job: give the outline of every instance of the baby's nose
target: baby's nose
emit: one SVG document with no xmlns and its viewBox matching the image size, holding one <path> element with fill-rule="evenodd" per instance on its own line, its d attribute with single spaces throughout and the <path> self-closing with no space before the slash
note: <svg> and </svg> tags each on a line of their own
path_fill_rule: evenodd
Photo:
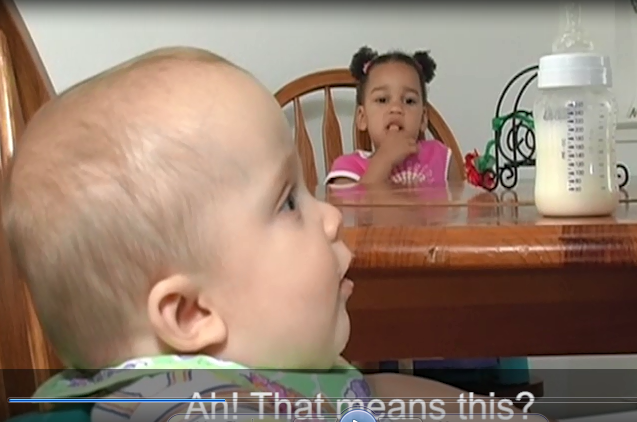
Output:
<svg viewBox="0 0 637 422">
<path fill-rule="evenodd" d="M 335 241 L 339 238 L 343 220 L 342 218 L 342 214 L 337 208 L 332 205 L 327 203 L 323 203 L 324 211 L 324 216 L 323 220 L 324 224 L 324 228 L 326 235 L 330 241 Z"/>
</svg>

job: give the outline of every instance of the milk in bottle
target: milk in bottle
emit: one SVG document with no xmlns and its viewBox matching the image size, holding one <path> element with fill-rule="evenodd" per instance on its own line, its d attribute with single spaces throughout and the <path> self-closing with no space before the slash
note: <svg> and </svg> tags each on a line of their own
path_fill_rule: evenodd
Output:
<svg viewBox="0 0 637 422">
<path fill-rule="evenodd" d="M 541 58 L 538 75 L 538 88 L 540 92 L 534 106 L 533 114 L 535 126 L 536 154 L 535 203 L 539 212 L 546 217 L 571 217 L 608 215 L 613 213 L 619 203 L 615 150 L 616 112 L 615 99 L 609 89 L 612 85 L 612 76 L 608 57 L 588 52 L 549 55 Z"/>
</svg>

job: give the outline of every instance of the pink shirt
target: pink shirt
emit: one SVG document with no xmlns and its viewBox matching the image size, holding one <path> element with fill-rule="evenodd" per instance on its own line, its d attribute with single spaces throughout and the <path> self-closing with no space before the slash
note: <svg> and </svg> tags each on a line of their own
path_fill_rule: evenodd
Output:
<svg viewBox="0 0 637 422">
<path fill-rule="evenodd" d="M 436 140 L 420 140 L 418 153 L 410 156 L 402 163 L 394 168 L 390 176 L 391 181 L 397 184 L 422 186 L 446 184 L 447 180 L 449 164 L 451 157 L 451 150 L 441 142 Z M 357 183 L 367 170 L 372 152 L 358 150 L 350 154 L 343 155 L 335 160 L 325 180 L 325 185 L 337 178 L 346 178 Z"/>
</svg>

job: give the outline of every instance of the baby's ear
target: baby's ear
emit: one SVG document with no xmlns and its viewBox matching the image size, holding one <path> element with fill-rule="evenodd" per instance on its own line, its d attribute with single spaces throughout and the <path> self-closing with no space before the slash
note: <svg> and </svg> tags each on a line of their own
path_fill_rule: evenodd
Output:
<svg viewBox="0 0 637 422">
<path fill-rule="evenodd" d="M 180 353 L 195 353 L 210 347 L 225 342 L 227 335 L 226 325 L 219 314 L 205 297 L 204 293 L 195 282 L 186 276 L 177 274 L 164 279 L 157 282 L 151 290 L 147 301 L 149 319 L 157 337 L 170 348 Z"/>
</svg>

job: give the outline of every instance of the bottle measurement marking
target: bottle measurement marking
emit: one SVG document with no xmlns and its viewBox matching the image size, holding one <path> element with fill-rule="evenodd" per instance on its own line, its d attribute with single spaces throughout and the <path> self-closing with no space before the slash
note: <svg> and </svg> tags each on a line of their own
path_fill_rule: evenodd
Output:
<svg viewBox="0 0 637 422">
<path fill-rule="evenodd" d="M 567 169 L 568 173 L 567 182 L 567 188 L 569 192 L 581 192 L 582 188 L 582 178 L 585 173 L 585 149 L 584 104 L 580 101 L 572 102 L 567 105 L 567 126 L 566 153 Z"/>
<path fill-rule="evenodd" d="M 596 172 L 601 183 L 600 186 L 602 191 L 606 191 L 608 184 L 605 182 L 608 176 L 605 170 L 608 164 L 605 157 L 607 153 L 607 134 L 605 125 L 600 123 L 597 127 L 597 131 L 596 135 L 598 148 L 597 152 L 599 157 Z M 599 112 L 598 117 L 601 123 L 607 119 L 607 111 L 604 103 L 599 103 Z M 610 153 L 614 155 L 614 151 L 609 151 Z M 613 169 L 616 166 L 612 166 Z"/>
</svg>

